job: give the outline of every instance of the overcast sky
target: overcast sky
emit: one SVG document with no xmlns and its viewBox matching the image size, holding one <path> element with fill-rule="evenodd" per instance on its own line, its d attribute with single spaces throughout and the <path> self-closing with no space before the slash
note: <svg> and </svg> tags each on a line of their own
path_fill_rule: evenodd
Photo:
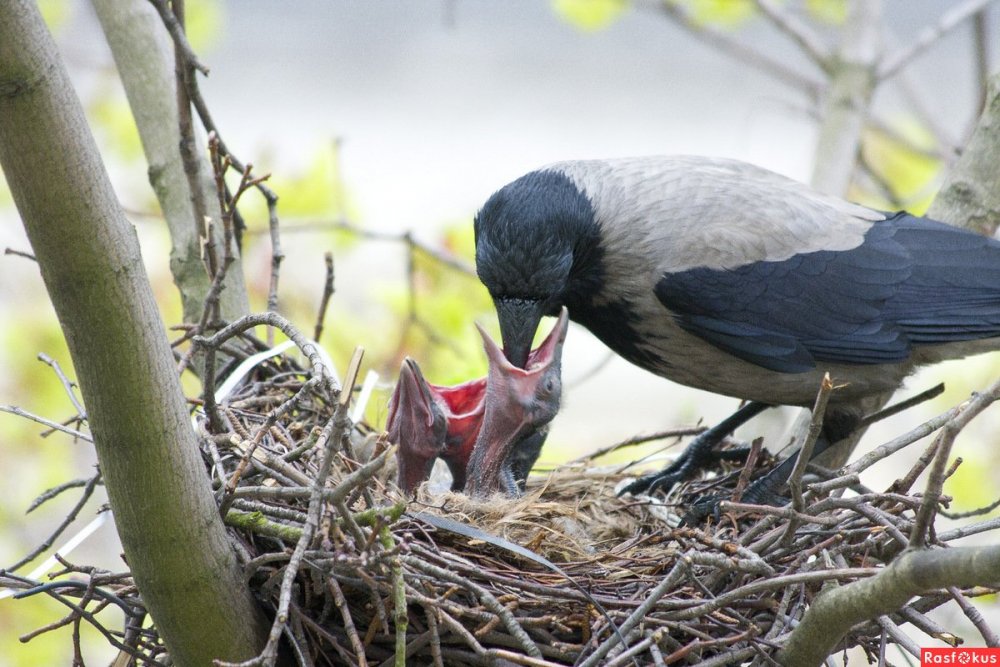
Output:
<svg viewBox="0 0 1000 667">
<path fill-rule="evenodd" d="M 468 215 L 498 186 L 540 164 L 567 158 L 660 153 L 719 154 L 748 160 L 807 179 L 813 158 L 813 125 L 798 94 L 701 43 L 651 9 L 633 9 L 606 30 L 585 34 L 557 18 L 545 1 L 315 1 L 295 3 L 295 10 L 267 0 L 241 0 L 227 4 L 224 39 L 206 58 L 214 70 L 205 85 L 224 128 L 243 145 L 271 144 L 288 156 L 302 155 L 334 136 L 343 138 L 345 174 L 368 225 L 422 227 Z M 969 31 L 960 29 L 913 65 L 910 78 L 935 116 L 957 135 L 965 127 L 972 98 Z M 903 43 L 954 3 L 946 0 L 886 0 L 887 42 Z M 761 22 L 754 22 L 738 36 L 804 73 L 816 73 L 791 44 Z M 891 88 L 878 100 L 884 110 L 893 105 Z"/>
</svg>

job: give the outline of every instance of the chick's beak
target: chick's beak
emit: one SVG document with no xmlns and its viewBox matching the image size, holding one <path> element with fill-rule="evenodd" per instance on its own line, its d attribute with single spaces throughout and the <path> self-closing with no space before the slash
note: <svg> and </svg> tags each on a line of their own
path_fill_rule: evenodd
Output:
<svg viewBox="0 0 1000 667">
<path fill-rule="evenodd" d="M 520 443 L 534 443 L 536 434 L 554 418 L 559 408 L 561 389 L 560 373 L 562 348 L 568 325 L 567 312 L 563 309 L 555 327 L 542 344 L 525 358 L 527 369 L 519 368 L 512 363 L 483 329 L 479 328 L 489 362 L 483 421 L 468 467 L 467 491 L 472 495 L 481 497 L 498 490 L 504 490 L 515 496 L 518 492 L 512 474 L 510 457 Z"/>
<path fill-rule="evenodd" d="M 398 382 L 389 402 L 386 430 L 390 441 L 399 445 L 398 455 L 399 485 L 405 492 L 410 493 L 428 477 L 434 461 L 444 448 L 447 424 L 445 415 L 433 397 L 429 386 L 415 361 L 407 357 L 402 364 Z"/>
</svg>

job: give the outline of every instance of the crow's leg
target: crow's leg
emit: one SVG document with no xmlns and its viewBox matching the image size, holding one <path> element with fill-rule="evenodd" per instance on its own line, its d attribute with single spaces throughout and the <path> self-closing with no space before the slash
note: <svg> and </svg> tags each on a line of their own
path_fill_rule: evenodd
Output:
<svg viewBox="0 0 1000 667">
<path fill-rule="evenodd" d="M 620 491 L 619 496 L 628 493 L 634 495 L 642 493 L 651 493 L 659 489 L 666 492 L 676 483 L 682 481 L 702 469 L 709 463 L 720 458 L 720 454 L 714 451 L 714 447 L 737 428 L 772 405 L 756 402 L 749 402 L 725 420 L 700 435 L 690 443 L 681 456 L 661 471 L 639 478 Z"/>
<path fill-rule="evenodd" d="M 787 482 L 795 466 L 798 455 L 796 451 L 768 473 L 748 486 L 741 498 L 741 502 L 752 504 L 779 506 L 786 504 L 789 499 L 779 494 Z M 861 416 L 854 410 L 828 410 L 821 432 L 814 446 L 812 457 L 813 460 L 832 446 L 850 435 L 861 424 Z M 718 516 L 718 504 L 727 497 L 713 496 L 698 499 L 691 507 L 682 520 L 682 525 L 691 525 L 700 521 L 710 514 Z"/>
</svg>

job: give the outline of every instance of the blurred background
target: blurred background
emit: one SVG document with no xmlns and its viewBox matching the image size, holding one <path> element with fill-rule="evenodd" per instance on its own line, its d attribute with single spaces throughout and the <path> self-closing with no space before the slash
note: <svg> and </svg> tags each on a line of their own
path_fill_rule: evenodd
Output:
<svg viewBox="0 0 1000 667">
<path fill-rule="evenodd" d="M 472 321 L 497 329 L 488 296 L 475 277 L 441 264 L 423 246 L 473 265 L 472 217 L 491 192 L 528 170 L 562 159 L 681 153 L 736 157 L 808 182 L 817 158 L 817 107 L 814 87 L 825 75 L 751 0 L 689 0 L 663 3 L 620 0 L 453 0 L 395 1 L 300 0 L 293 5 L 262 0 L 188 2 L 189 35 L 202 61 L 212 69 L 201 87 L 227 145 L 259 173 L 268 173 L 279 196 L 284 253 L 278 308 L 302 329 L 311 333 L 323 287 L 325 251 L 335 256 L 336 288 L 322 340 L 334 360 L 344 366 L 356 344 L 367 348 L 366 364 L 383 379 L 366 412 L 371 424 L 382 426 L 387 395 L 403 355 L 417 357 L 431 382 L 445 385 L 481 376 L 486 366 Z M 962 23 L 914 57 L 902 71 L 877 89 L 857 175 L 846 195 L 873 206 L 924 211 L 979 114 L 982 71 L 997 71 L 998 7 L 950 0 L 884 0 L 880 48 L 895 53 L 964 5 L 985 8 L 979 19 Z M 555 421 L 541 463 L 550 465 L 639 434 L 723 418 L 737 402 L 676 386 L 614 358 L 584 330 L 573 326 L 564 353 L 564 408 Z M 41 4 L 77 88 L 123 205 L 136 227 L 167 327 L 180 322 L 180 306 L 168 267 L 169 244 L 135 128 L 108 48 L 89 2 L 47 0 Z M 26 516 L 31 500 L 50 487 L 91 474 L 95 461 L 90 446 L 0 411 L 0 567 L 9 566 L 44 540 L 76 503 L 73 491 Z M 72 377 L 72 365 L 35 265 L 9 253 L 0 257 L 0 405 L 14 405 L 59 422 L 75 413 L 62 385 L 36 355 L 47 353 Z M 22 643 L 18 638 L 59 618 L 63 611 L 48 599 L 0 600 L 0 666 L 67 664 L 73 659 L 67 627 Z M 951 406 L 1000 376 L 1000 360 L 993 355 L 943 365 L 910 379 L 910 394 L 946 379 L 946 394 L 870 430 L 861 449 L 871 448 Z M 999 417 L 988 412 L 960 440 L 956 453 L 966 461 L 946 488 L 960 510 L 986 505 L 1000 493 Z M 265 309 L 271 252 L 264 203 L 247 198 L 243 209 L 250 227 L 243 247 L 253 310 Z M 847 3 L 840 0 L 791 0 L 778 4 L 832 49 L 841 39 Z M 121 571 L 117 539 L 109 522 L 69 558 Z M 0 247 L 30 252 L 7 188 L 0 180 Z M 751 423 L 746 437 L 766 433 L 772 449 L 780 448 L 791 411 Z M 85 632 L 84 658 L 96 665 L 114 656 L 99 636 Z M 891 481 L 905 466 L 906 455 L 871 471 L 870 485 Z M 104 501 L 100 493 L 81 510 L 67 536 L 93 519 Z M 611 461 L 628 462 L 662 446 L 622 451 Z"/>
</svg>

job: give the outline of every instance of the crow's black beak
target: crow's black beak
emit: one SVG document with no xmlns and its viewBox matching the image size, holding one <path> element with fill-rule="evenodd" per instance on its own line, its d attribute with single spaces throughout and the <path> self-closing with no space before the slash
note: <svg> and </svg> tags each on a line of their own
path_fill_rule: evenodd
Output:
<svg viewBox="0 0 1000 667">
<path fill-rule="evenodd" d="M 515 366 L 519 368 L 524 368 L 527 362 L 533 339 L 542 317 L 542 301 L 526 299 L 500 298 L 495 300 L 495 307 L 498 314 L 504 353 L 508 360 Z"/>
</svg>

